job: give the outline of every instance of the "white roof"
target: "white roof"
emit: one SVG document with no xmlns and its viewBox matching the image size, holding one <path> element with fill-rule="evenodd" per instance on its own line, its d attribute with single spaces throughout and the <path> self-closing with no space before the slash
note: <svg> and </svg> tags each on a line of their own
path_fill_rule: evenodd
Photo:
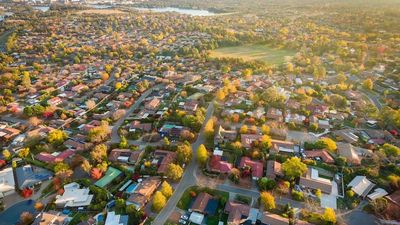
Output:
<svg viewBox="0 0 400 225">
<path fill-rule="evenodd" d="M 123 223 L 120 223 L 120 215 L 116 215 L 115 212 L 108 212 L 107 215 L 106 222 L 105 220 L 105 225 L 123 225 Z"/>
<path fill-rule="evenodd" d="M 64 191 L 63 195 L 57 195 L 56 198 L 55 204 L 58 205 L 64 205 L 64 207 L 78 207 L 91 205 L 90 204 L 94 196 L 89 194 L 89 188 L 80 189 L 78 184 L 74 182 L 64 186 Z"/>
<path fill-rule="evenodd" d="M 360 196 L 364 196 L 368 194 L 368 192 L 376 185 L 374 184 L 365 177 L 367 176 L 356 176 L 348 185 L 348 187 L 352 187 L 351 188 L 354 192 Z"/>
<path fill-rule="evenodd" d="M 202 222 L 204 219 L 204 215 L 196 212 L 192 212 L 189 218 L 189 221 L 193 222 L 191 223 L 200 224 L 198 225 L 202 224 Z"/>
<path fill-rule="evenodd" d="M 15 189 L 15 182 L 12 168 L 7 168 L 0 171 L 0 193 L 7 192 Z"/>
<path fill-rule="evenodd" d="M 377 188 L 376 190 L 375 188 L 375 191 L 367 196 L 370 200 L 374 200 L 385 196 L 389 193 L 387 191 L 381 188 Z"/>
<path fill-rule="evenodd" d="M 215 149 L 213 153 L 213 155 L 220 156 L 224 155 L 223 154 L 223 151 L 221 150 Z"/>
</svg>

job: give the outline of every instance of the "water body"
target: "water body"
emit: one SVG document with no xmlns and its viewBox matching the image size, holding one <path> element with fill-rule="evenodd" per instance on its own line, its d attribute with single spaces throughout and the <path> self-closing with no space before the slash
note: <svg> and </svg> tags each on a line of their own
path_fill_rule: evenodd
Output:
<svg viewBox="0 0 400 225">
<path fill-rule="evenodd" d="M 91 4 L 89 5 L 88 6 L 88 7 L 96 9 L 107 9 L 113 7 L 112 5 L 101 5 L 95 4 Z"/>
<path fill-rule="evenodd" d="M 178 13 L 183 14 L 194 16 L 213 16 L 218 15 L 218 14 L 211 12 L 207 10 L 186 9 L 172 7 L 156 8 L 135 7 L 134 9 L 136 9 L 142 11 L 149 11 L 162 13 L 165 12 L 174 12 Z"/>
<path fill-rule="evenodd" d="M 46 12 L 51 8 L 48 6 L 33 6 L 34 9 L 44 12 Z"/>
</svg>

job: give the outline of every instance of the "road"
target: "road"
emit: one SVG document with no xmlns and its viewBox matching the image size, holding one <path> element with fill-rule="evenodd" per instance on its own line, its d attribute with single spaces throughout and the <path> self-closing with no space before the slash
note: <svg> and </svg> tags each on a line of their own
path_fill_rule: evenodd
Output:
<svg viewBox="0 0 400 225">
<path fill-rule="evenodd" d="M 203 126 L 196 141 L 192 145 L 193 152 L 193 156 L 191 161 L 186 168 L 182 178 L 178 185 L 176 187 L 173 194 L 168 201 L 166 205 L 157 216 L 152 223 L 152 224 L 156 225 L 160 225 L 165 224 L 171 214 L 174 210 L 176 205 L 180 199 L 185 190 L 190 187 L 197 184 L 196 171 L 198 167 L 197 160 L 197 150 L 199 146 L 205 142 L 205 138 L 203 130 L 206 123 L 212 116 L 214 109 L 214 105 L 212 101 L 208 106 Z"/>
<path fill-rule="evenodd" d="M 162 85 L 160 84 L 155 86 L 154 86 L 149 89 L 143 93 L 127 111 L 124 116 L 117 121 L 113 126 L 111 134 L 111 142 L 114 143 L 119 143 L 120 141 L 120 135 L 118 134 L 118 130 L 123 123 L 141 104 L 153 91 L 154 90 L 161 87 Z"/>
<path fill-rule="evenodd" d="M 364 90 L 361 90 L 364 95 L 375 105 L 375 107 L 379 109 L 380 110 L 381 110 L 383 106 L 382 105 L 379 100 L 379 97 L 372 93 Z"/>
</svg>

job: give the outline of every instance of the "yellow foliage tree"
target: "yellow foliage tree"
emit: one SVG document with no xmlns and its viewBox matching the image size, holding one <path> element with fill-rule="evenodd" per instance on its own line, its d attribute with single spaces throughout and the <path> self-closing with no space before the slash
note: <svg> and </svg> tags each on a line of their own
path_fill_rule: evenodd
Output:
<svg viewBox="0 0 400 225">
<path fill-rule="evenodd" d="M 268 192 L 261 192 L 260 196 L 261 202 L 266 210 L 271 210 L 276 208 L 275 203 L 275 199 L 272 194 L 271 194 Z"/>
<path fill-rule="evenodd" d="M 166 204 L 167 200 L 165 196 L 159 191 L 157 191 L 154 196 L 153 198 L 153 202 L 152 207 L 154 211 L 159 212 L 163 209 Z"/>
</svg>

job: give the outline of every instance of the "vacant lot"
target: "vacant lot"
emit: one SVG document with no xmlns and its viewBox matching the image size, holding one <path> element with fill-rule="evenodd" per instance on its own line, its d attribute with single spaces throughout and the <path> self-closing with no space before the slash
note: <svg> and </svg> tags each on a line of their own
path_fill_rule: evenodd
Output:
<svg viewBox="0 0 400 225">
<path fill-rule="evenodd" d="M 285 62 L 292 56 L 296 53 L 290 50 L 278 49 L 270 47 L 266 45 L 244 45 L 242 46 L 227 47 L 216 49 L 210 52 L 211 53 L 211 57 L 220 58 L 224 57 L 229 58 L 241 58 L 246 61 L 256 60 L 264 62 L 268 64 L 275 64 L 279 65 Z"/>
<path fill-rule="evenodd" d="M 90 9 L 88 10 L 83 10 L 76 13 L 79 14 L 99 14 L 104 15 L 121 14 L 125 14 L 127 13 L 116 9 Z"/>
</svg>

